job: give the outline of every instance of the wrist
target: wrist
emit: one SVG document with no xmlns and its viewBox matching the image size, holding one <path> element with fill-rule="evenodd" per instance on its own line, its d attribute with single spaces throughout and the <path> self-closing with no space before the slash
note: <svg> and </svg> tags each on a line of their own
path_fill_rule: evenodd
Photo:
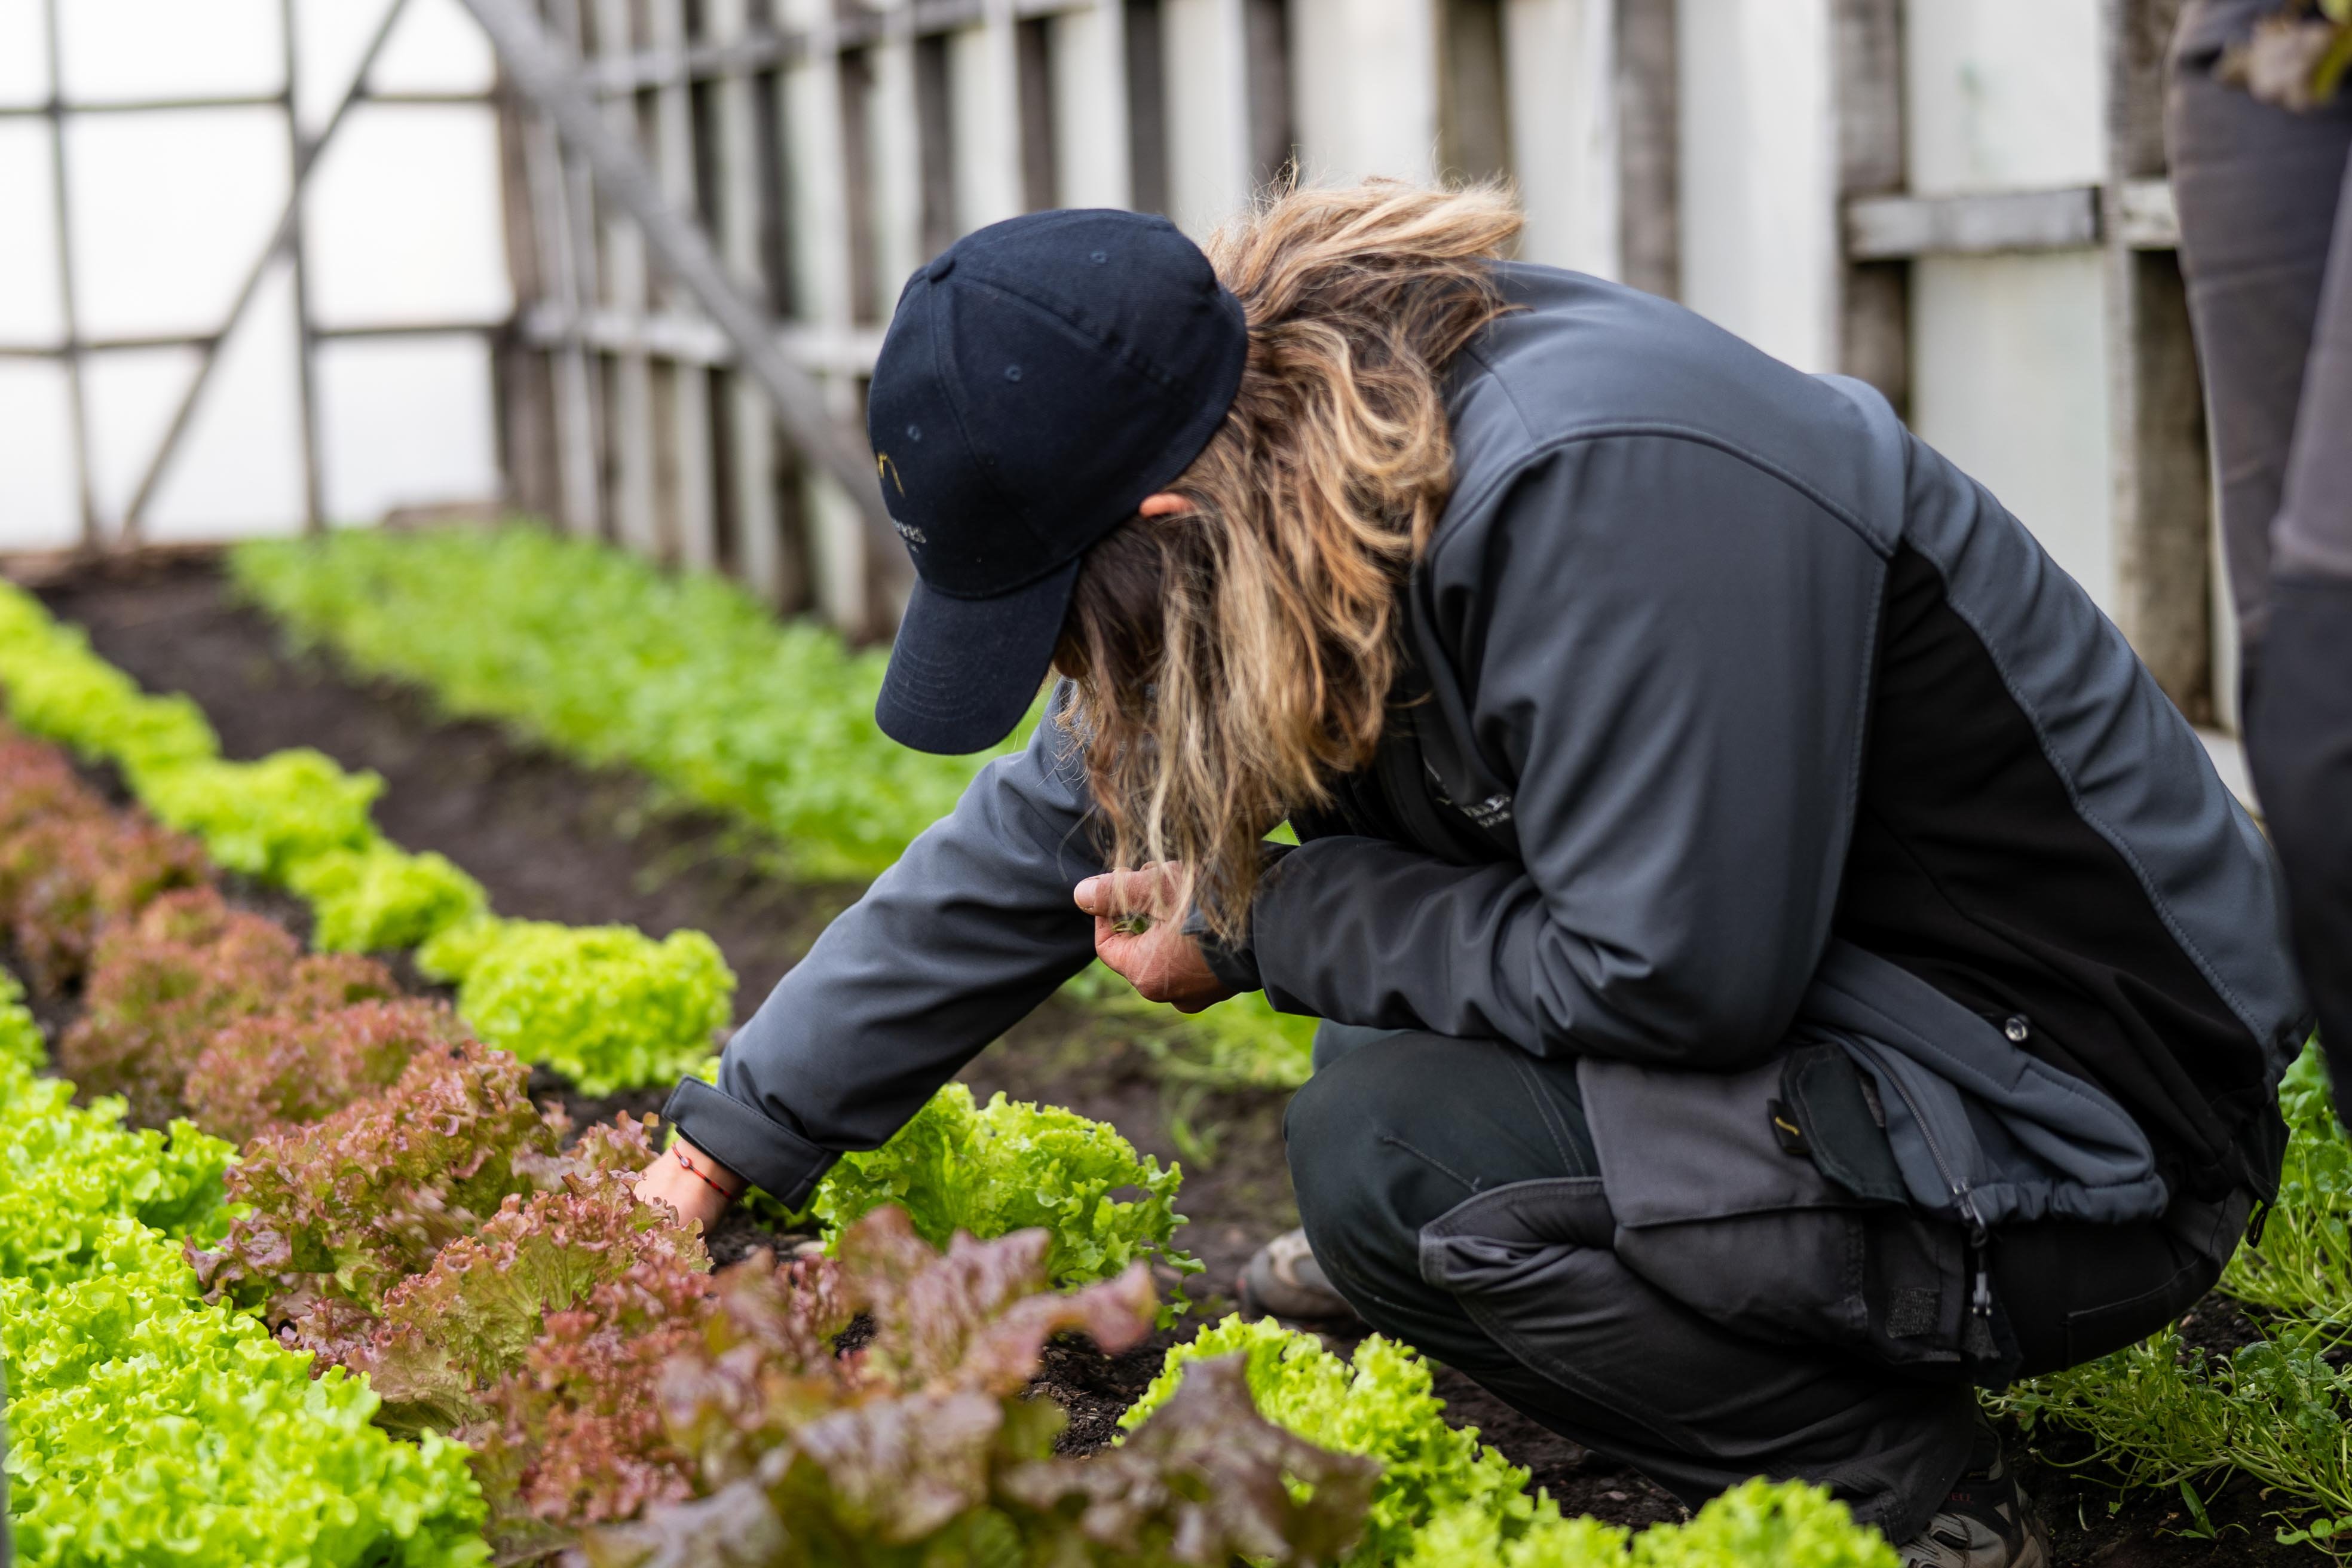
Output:
<svg viewBox="0 0 2352 1568">
<path fill-rule="evenodd" d="M 748 1184 L 734 1173 L 683 1139 L 675 1139 L 665 1155 L 692 1182 L 698 1183 L 724 1203 L 730 1203 L 739 1197 Z"/>
</svg>

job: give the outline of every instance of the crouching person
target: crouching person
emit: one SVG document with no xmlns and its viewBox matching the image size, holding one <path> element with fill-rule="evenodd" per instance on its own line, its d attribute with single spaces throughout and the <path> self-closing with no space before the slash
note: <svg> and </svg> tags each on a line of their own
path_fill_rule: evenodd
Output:
<svg viewBox="0 0 2352 1568">
<path fill-rule="evenodd" d="M 728 1048 L 719 1087 L 683 1083 L 670 1106 L 682 1139 L 643 1189 L 707 1218 L 745 1181 L 797 1201 L 840 1151 L 877 1145 L 968 1058 L 1097 952 L 1148 995 L 1195 1008 L 1246 988 L 1328 1023 L 1286 1127 L 1305 1236 L 1252 1268 L 1261 1289 L 1335 1297 L 1571 1438 L 1637 1466 L 1691 1503 L 1756 1473 L 1826 1484 L 1920 1566 L 2033 1568 L 2047 1547 L 1976 1413 L 1975 1390 L 2096 1357 L 2158 1329 L 2207 1290 L 2276 1181 L 2284 1138 L 2273 1090 L 2303 1029 L 2265 846 L 2120 635 L 1990 494 L 1911 436 L 1867 386 L 1798 374 L 1672 304 L 1583 276 L 1499 261 L 1517 219 L 1499 195 L 1380 185 L 1284 194 L 1198 249 L 1160 220 L 1117 213 L 1041 213 L 968 236 L 908 281 L 878 362 L 868 412 L 881 488 L 919 574 L 877 716 L 909 746 L 961 753 L 998 742 L 1057 670 L 1045 721 L 832 927 Z"/>
</svg>

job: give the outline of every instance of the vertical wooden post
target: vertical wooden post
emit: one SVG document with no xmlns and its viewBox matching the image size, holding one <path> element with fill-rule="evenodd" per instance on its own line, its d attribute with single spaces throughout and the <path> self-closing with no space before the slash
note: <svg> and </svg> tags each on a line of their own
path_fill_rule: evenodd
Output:
<svg viewBox="0 0 2352 1568">
<path fill-rule="evenodd" d="M 714 507 L 709 374 L 701 364 L 682 358 L 672 361 L 667 376 L 668 515 L 673 526 L 676 558 L 682 566 L 700 570 L 714 569 L 718 556 Z M 682 68 L 687 37 L 685 0 L 649 0 L 652 48 L 665 58 L 681 62 L 677 72 L 659 86 L 655 94 L 653 163 L 661 190 L 674 209 L 699 219 L 690 90 Z M 665 283 L 659 293 L 665 311 L 697 314 L 690 290 L 674 280 Z"/>
<path fill-rule="evenodd" d="M 1670 0 L 1613 0 L 1615 144 L 1618 163 L 1620 280 L 1672 300 L 1681 294 L 1679 79 L 1675 6 Z"/>
<path fill-rule="evenodd" d="M 2210 578 L 2211 480 L 2196 360 L 2177 253 L 2135 249 L 2117 216 L 2126 182 L 2163 174 L 2162 109 L 2164 50 L 2180 0 L 2102 0 L 2103 43 L 2108 69 L 2106 179 L 2102 191 L 2106 279 L 2114 534 L 2116 552 L 2116 621 L 2166 692 L 2195 721 L 2210 722 L 2215 713 Z"/>
<path fill-rule="evenodd" d="M 1837 366 L 1843 373 L 1870 383 L 1906 416 L 1910 395 L 1909 323 L 1910 263 L 1905 259 L 1861 262 L 1843 258 L 1843 204 L 1855 197 L 1901 193 L 1908 183 L 1904 95 L 1903 0 L 1831 0 L 1832 97 L 1835 123 L 1836 186 L 1841 211 Z"/>
<path fill-rule="evenodd" d="M 549 353 L 556 476 L 553 511 L 566 531 L 588 538 L 600 531 L 602 479 L 596 416 L 596 367 L 584 343 L 584 318 L 594 297 L 592 219 L 584 210 L 584 174 L 576 175 L 546 114 L 516 105 L 523 121 L 523 153 L 532 213 L 531 227 L 538 253 L 539 297 L 560 310 L 563 335 Z M 550 0 L 551 19 L 558 36 L 576 50 L 581 38 L 579 0 Z"/>
<path fill-rule="evenodd" d="M 1250 195 L 1253 173 L 1246 0 L 1160 0 L 1169 216 L 1191 233 L 1202 234 L 1241 205 Z"/>
<path fill-rule="evenodd" d="M 797 553 L 785 551 L 777 496 L 778 454 L 772 412 L 763 393 L 747 375 L 732 371 L 724 379 L 737 572 L 753 593 L 772 605 L 795 605 L 803 586 Z M 755 84 L 748 75 L 729 74 L 716 85 L 719 240 L 722 261 L 751 299 L 770 306 L 761 248 L 762 187 Z M 740 40 L 749 29 L 747 0 L 709 0 L 707 22 L 712 43 L 723 46 Z"/>
<path fill-rule="evenodd" d="M 1124 0 L 1096 0 L 1091 6 L 1064 13 L 1049 21 L 1055 37 L 1050 55 L 1054 114 L 1057 122 L 1055 182 L 1060 202 L 1072 206 L 1129 206 L 1133 200 Z"/>
<path fill-rule="evenodd" d="M 803 341 L 811 346 L 829 407 L 837 417 L 853 420 L 857 411 L 856 389 L 841 373 L 852 324 L 839 76 L 839 37 L 831 0 L 791 0 L 784 12 L 789 25 L 805 32 L 806 50 L 783 74 L 784 123 L 793 203 L 790 225 L 800 294 L 793 308 Z M 877 613 L 871 539 L 856 508 L 831 477 L 803 464 L 803 503 L 808 520 L 817 601 L 824 616 L 852 639 L 875 637 L 886 624 Z"/>
<path fill-rule="evenodd" d="M 867 99 L 877 299 L 889 310 L 904 280 L 928 258 L 924 247 L 924 169 L 914 45 L 909 10 L 904 0 L 885 0 L 883 35 L 868 50 L 873 81 Z"/>
<path fill-rule="evenodd" d="M 618 542 L 650 557 L 658 552 L 651 365 L 646 347 L 640 339 L 625 344 L 614 357 L 608 413 L 614 472 L 614 522 Z M 606 212 L 603 223 L 604 303 L 637 325 L 649 308 L 647 261 L 643 236 L 630 217 L 616 212 Z M 616 65 L 627 61 L 635 51 L 630 0 L 594 0 L 597 56 Z M 638 142 L 639 119 L 634 92 L 616 94 L 604 108 L 615 131 L 633 143 Z"/>
<path fill-rule="evenodd" d="M 297 378 L 305 531 L 317 534 L 325 528 L 316 384 L 317 332 L 310 294 L 304 224 L 298 197 L 288 252 L 297 329 Z M 298 182 L 311 153 L 300 124 L 297 87 L 300 68 L 296 0 L 280 0 L 281 51 L 290 181 Z"/>
</svg>

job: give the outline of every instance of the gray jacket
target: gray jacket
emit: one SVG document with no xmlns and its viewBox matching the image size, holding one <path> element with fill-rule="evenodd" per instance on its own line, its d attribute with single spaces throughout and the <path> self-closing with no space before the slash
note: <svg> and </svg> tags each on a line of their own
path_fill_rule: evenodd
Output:
<svg viewBox="0 0 2352 1568">
<path fill-rule="evenodd" d="M 1411 680 L 1375 765 L 1344 781 L 1333 810 L 1295 816 L 1303 843 L 1271 871 L 1252 910 L 1250 942 L 1217 962 L 1285 1009 L 1360 1025 L 1425 1028 L 1633 1068 L 1655 1099 L 1678 1077 L 1751 1070 L 1805 1039 L 1841 1038 L 1898 1110 L 1885 1117 L 1905 1176 L 1934 1169 L 1917 1129 L 1940 1121 L 1995 1222 L 2052 1212 L 2123 1219 L 2161 1209 L 2169 1186 L 2213 1196 L 2273 1179 L 2279 1135 L 2272 1090 L 2301 1034 L 2303 1005 L 2286 959 L 2273 867 L 2259 834 L 2116 629 L 1990 495 L 1913 437 L 1865 385 L 1800 374 L 1671 303 L 1573 273 L 1511 264 L 1497 270 L 1515 310 L 1461 354 L 1448 387 L 1458 475 L 1453 498 L 1408 588 Z M 1052 716 L 1025 751 L 997 762 L 818 942 L 727 1047 L 719 1088 L 683 1084 L 670 1110 L 685 1135 L 766 1189 L 797 1202 L 839 1151 L 878 1145 L 971 1057 L 1089 960 L 1090 923 L 1070 902 L 1074 882 L 1100 869 L 1081 775 Z M 1968 1194 L 1923 1176 L 1922 1205 L 1968 1217 Z M 1820 982 L 1834 951 L 1864 999 L 1828 1000 Z M 1898 1015 L 1874 1029 L 1853 1008 Z"/>
</svg>

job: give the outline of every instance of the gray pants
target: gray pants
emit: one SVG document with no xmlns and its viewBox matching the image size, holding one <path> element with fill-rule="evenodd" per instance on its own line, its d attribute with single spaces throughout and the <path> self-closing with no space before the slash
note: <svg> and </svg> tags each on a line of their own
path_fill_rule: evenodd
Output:
<svg viewBox="0 0 2352 1568">
<path fill-rule="evenodd" d="M 1315 1074 L 1287 1111 L 1288 1158 L 1304 1224 L 1318 1261 L 1367 1322 L 1465 1373 L 1549 1429 L 1642 1470 L 1692 1506 L 1749 1476 L 1799 1477 L 1827 1486 L 1896 1542 L 1916 1534 L 1965 1468 L 1979 1425 L 1973 1391 L 1960 1376 L 1892 1370 L 1822 1343 L 1774 1341 L 1708 1319 L 1645 1280 L 1620 1258 L 1572 1060 L 1538 1058 L 1498 1042 L 1324 1025 L 1316 1042 Z M 2202 1235 L 2179 1221 L 2119 1227 L 2050 1222 L 2001 1232 L 1991 1253 L 1993 1285 L 2030 1374 L 2089 1359 L 2134 1342 L 2175 1318 L 2210 1287 L 2245 1215 L 2241 1204 L 2223 1215 L 2207 1210 Z M 1458 1257 L 1465 1237 L 1513 1260 L 1473 1289 L 1433 1279 L 1432 1242 L 1443 1237 Z"/>
<path fill-rule="evenodd" d="M 2166 123 L 2191 318 L 2207 386 L 2226 560 L 2241 626 L 2244 732 L 2248 759 L 2287 882 L 2297 956 L 2316 1012 L 2341 1114 L 2352 1108 L 2352 90 L 2303 114 L 2264 104 L 2211 78 L 2215 58 L 2277 0 L 2196 0 L 2185 9 L 2174 48 Z"/>
</svg>

